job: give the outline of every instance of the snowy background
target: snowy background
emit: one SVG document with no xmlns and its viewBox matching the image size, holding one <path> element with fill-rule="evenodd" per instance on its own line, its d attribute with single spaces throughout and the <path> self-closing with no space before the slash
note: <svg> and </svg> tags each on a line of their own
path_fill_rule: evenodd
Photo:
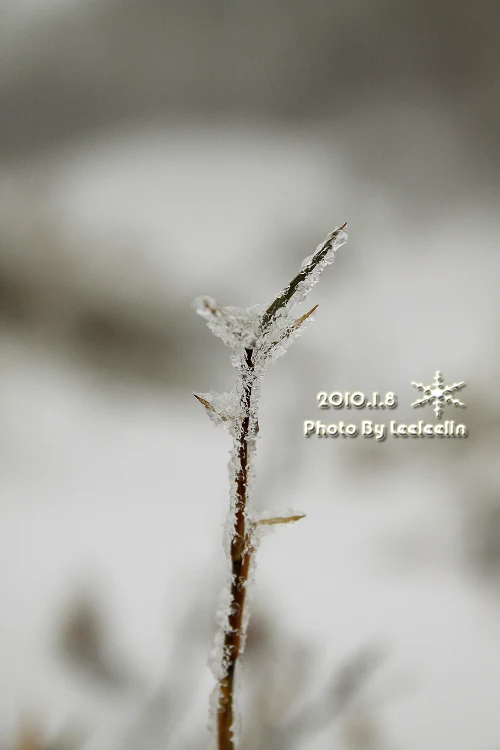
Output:
<svg viewBox="0 0 500 750">
<path fill-rule="evenodd" d="M 230 389 L 233 379 L 227 351 L 190 307 L 200 293 L 241 307 L 271 300 L 330 230 L 348 220 L 349 240 L 313 291 L 304 312 L 318 302 L 316 320 L 266 376 L 261 404 L 257 499 L 263 509 L 297 508 L 308 518 L 262 541 L 244 681 L 242 750 L 498 750 L 500 746 L 500 509 L 498 460 L 500 411 L 495 394 L 498 366 L 499 109 L 500 59 L 497 37 L 500 6 L 442 1 L 424 4 L 280 1 L 264 6 L 215 2 L 0 0 L 0 603 L 0 747 L 4 750 L 193 750 L 206 747 L 207 704 L 213 680 L 207 666 L 217 597 L 226 571 L 221 539 L 228 498 L 227 469 L 229 437 L 210 423 L 191 393 Z M 400 406 L 389 416 L 406 423 L 434 415 L 411 410 L 413 380 L 428 383 L 438 368 L 448 382 L 465 380 L 466 411 L 445 412 L 470 428 L 467 440 L 304 440 L 302 421 L 372 418 L 368 412 L 318 412 L 315 395 L 322 390 L 396 392 Z"/>
</svg>

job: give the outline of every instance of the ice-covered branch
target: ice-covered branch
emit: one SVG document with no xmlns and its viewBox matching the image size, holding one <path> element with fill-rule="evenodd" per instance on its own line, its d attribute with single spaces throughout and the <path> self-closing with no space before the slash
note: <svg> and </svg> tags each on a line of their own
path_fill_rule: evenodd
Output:
<svg viewBox="0 0 500 750">
<path fill-rule="evenodd" d="M 347 225 L 346 223 L 339 228 L 332 231 L 314 253 L 303 261 L 301 269 L 291 282 L 280 292 L 264 313 L 261 323 L 261 330 L 264 334 L 280 311 L 294 301 L 294 297 L 298 297 L 297 302 L 301 302 L 309 292 L 313 285 L 318 281 L 320 273 L 326 265 L 333 262 L 336 249 L 347 242 L 347 234 L 343 231 Z"/>
<path fill-rule="evenodd" d="M 257 417 L 261 378 L 268 365 L 284 353 L 293 340 L 308 325 L 317 306 L 296 319 L 295 312 L 319 278 L 321 271 L 334 260 L 335 250 L 347 241 L 344 225 L 329 234 L 313 255 L 304 260 L 299 272 L 268 306 L 257 305 L 251 308 L 223 307 L 210 297 L 200 297 L 195 302 L 196 312 L 206 320 L 209 329 L 233 350 L 232 362 L 240 377 L 231 392 L 223 394 L 209 393 L 194 395 L 214 421 L 227 426 L 233 438 L 233 447 L 229 464 L 230 482 L 230 507 L 227 519 L 224 543 L 231 565 L 227 586 L 223 593 L 218 613 L 219 629 L 210 661 L 217 683 L 212 698 L 213 727 L 216 733 L 218 750 L 234 750 L 237 739 L 238 723 L 234 709 L 235 678 L 239 660 L 244 648 L 248 617 L 248 596 L 255 551 L 266 528 L 295 523 L 305 514 L 289 512 L 281 516 L 256 518 L 252 508 L 253 464 L 258 427 Z"/>
</svg>

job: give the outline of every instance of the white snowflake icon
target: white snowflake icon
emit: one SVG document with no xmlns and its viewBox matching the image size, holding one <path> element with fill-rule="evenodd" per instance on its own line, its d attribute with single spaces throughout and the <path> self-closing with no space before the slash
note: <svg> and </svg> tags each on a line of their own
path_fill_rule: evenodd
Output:
<svg viewBox="0 0 500 750">
<path fill-rule="evenodd" d="M 412 382 L 411 385 L 419 390 L 424 392 L 424 397 L 412 403 L 413 408 L 421 407 L 427 404 L 433 405 L 435 414 L 439 420 L 445 406 L 451 404 L 457 407 L 465 408 L 465 404 L 458 399 L 452 397 L 452 392 L 457 391 L 465 386 L 465 382 L 454 383 L 451 385 L 445 385 L 441 373 L 437 370 L 432 385 L 424 385 L 421 383 Z"/>
</svg>

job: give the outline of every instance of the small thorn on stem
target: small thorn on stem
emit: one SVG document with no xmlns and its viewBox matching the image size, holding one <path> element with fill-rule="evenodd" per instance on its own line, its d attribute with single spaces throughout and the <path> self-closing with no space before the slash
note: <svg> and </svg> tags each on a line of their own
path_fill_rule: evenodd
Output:
<svg viewBox="0 0 500 750">
<path fill-rule="evenodd" d="M 194 393 L 193 392 L 194 397 L 204 406 L 207 411 L 210 411 L 216 414 L 223 421 L 227 421 L 227 417 L 224 416 L 218 413 L 210 403 L 205 399 L 201 397 Z"/>
<path fill-rule="evenodd" d="M 317 303 L 312 309 L 294 321 L 294 325 L 293 323 L 292 329 L 296 329 L 315 312 L 318 307 Z"/>
<path fill-rule="evenodd" d="M 303 513 L 299 513 L 294 515 L 285 517 L 277 517 L 267 518 L 261 519 L 256 522 L 256 525 L 273 525 L 293 523 L 298 521 L 307 516 Z"/>
</svg>

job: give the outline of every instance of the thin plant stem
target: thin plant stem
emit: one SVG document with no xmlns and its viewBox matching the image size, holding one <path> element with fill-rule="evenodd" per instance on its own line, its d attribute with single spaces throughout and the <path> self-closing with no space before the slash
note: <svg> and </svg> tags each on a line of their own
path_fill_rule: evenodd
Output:
<svg viewBox="0 0 500 750">
<path fill-rule="evenodd" d="M 253 555 L 255 551 L 255 532 L 258 525 L 270 525 L 293 522 L 302 518 L 303 514 L 254 522 L 248 520 L 247 514 L 249 479 L 252 470 L 251 461 L 254 454 L 253 445 L 258 429 L 255 385 L 260 376 L 255 372 L 256 350 L 245 347 L 240 370 L 242 385 L 240 401 L 241 424 L 234 434 L 234 453 L 236 457 L 233 518 L 230 545 L 231 578 L 227 622 L 224 631 L 222 655 L 223 663 L 217 683 L 217 717 L 216 721 L 218 750 L 235 750 L 234 723 L 234 698 L 235 672 L 242 649 L 246 621 L 245 614 L 245 601 Z M 341 231 L 345 228 L 345 224 L 329 234 L 324 242 L 318 249 L 303 265 L 299 272 L 277 296 L 262 315 L 258 327 L 258 333 L 263 340 L 282 309 L 290 303 L 302 283 L 308 281 L 318 265 L 324 261 Z M 295 321 L 281 334 L 287 337 L 304 323 L 315 310 L 317 306 Z M 205 298 L 202 302 L 203 310 L 215 317 L 220 317 L 221 313 L 217 306 Z M 195 394 L 195 396 L 208 412 L 215 412 L 224 421 L 228 421 L 226 417 L 218 412 L 210 402 Z M 273 341 L 269 343 L 272 350 L 280 341 Z"/>
<path fill-rule="evenodd" d="M 219 695 L 217 720 L 218 742 L 218 750 L 233 750 L 234 746 L 233 724 L 234 680 L 236 664 L 240 653 L 246 589 L 250 567 L 252 550 L 250 536 L 247 532 L 245 518 L 249 469 L 250 469 L 248 444 L 250 432 L 252 390 L 254 379 L 252 375 L 254 369 L 253 350 L 245 349 L 245 359 L 249 376 L 244 388 L 242 397 L 243 417 L 241 428 L 237 440 L 238 469 L 235 478 L 236 486 L 235 523 L 230 549 L 232 576 L 230 596 L 230 611 L 227 630 L 224 639 L 224 654 L 227 661 L 226 674 L 219 680 L 218 691 Z"/>
</svg>

